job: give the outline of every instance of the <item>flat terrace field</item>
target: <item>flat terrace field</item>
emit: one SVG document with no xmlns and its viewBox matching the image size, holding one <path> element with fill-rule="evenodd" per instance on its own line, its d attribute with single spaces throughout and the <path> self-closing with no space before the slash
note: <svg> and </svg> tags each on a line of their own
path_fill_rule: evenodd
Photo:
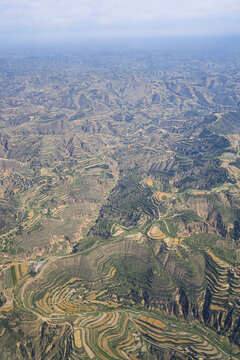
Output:
<svg viewBox="0 0 240 360">
<path fill-rule="evenodd" d="M 79 55 L 53 54 L 49 57 L 24 55 L 13 59 L 2 57 L 0 63 L 1 93 L 0 128 L 0 349 L 3 360 L 28 360 L 145 359 L 230 360 L 239 359 L 240 274 L 239 167 L 239 84 L 235 81 L 239 76 L 239 56 L 233 55 L 234 51 L 211 55 L 205 53 L 162 55 L 165 51 L 139 50 L 112 53 L 101 51 L 95 56 L 83 52 Z"/>
<path fill-rule="evenodd" d="M 191 326 L 188 324 L 174 318 L 170 319 L 161 315 L 155 311 L 147 311 L 142 308 L 129 309 L 121 310 L 122 307 L 121 300 L 117 305 L 120 309 L 111 309 L 112 305 L 117 303 L 107 300 L 103 291 L 90 295 L 79 287 L 81 280 L 74 278 L 59 286 L 59 282 L 55 282 L 56 290 L 46 288 L 41 300 L 37 301 L 34 306 L 30 305 L 32 296 L 27 292 L 25 287 L 24 293 L 20 292 L 23 297 L 23 305 L 27 310 L 45 317 L 50 324 L 60 324 L 69 318 L 73 322 L 72 351 L 72 358 L 85 358 L 94 359 L 95 357 L 103 359 L 138 359 L 140 350 L 145 348 L 146 344 L 151 344 L 162 349 L 166 349 L 174 347 L 178 352 L 183 354 L 188 351 L 198 358 L 207 356 L 210 359 L 230 359 L 223 349 L 225 345 L 210 331 L 207 332 L 198 325 Z M 99 307 L 106 308 L 106 310 L 99 311 Z"/>
<path fill-rule="evenodd" d="M 36 275 L 19 278 L 15 285 L 9 283 L 13 288 L 12 294 L 14 298 L 16 311 L 21 311 L 34 317 L 33 324 L 37 324 L 35 320 L 46 321 L 52 326 L 60 326 L 69 320 L 73 325 L 71 331 L 71 359 L 81 358 L 124 359 L 138 359 L 140 353 L 145 351 L 150 344 L 159 349 L 174 349 L 178 353 L 184 355 L 189 354 L 197 358 L 206 357 L 210 359 L 230 359 L 228 351 L 231 351 L 233 360 L 238 358 L 234 356 L 238 349 L 231 344 L 231 349 L 225 341 L 211 330 L 203 327 L 198 323 L 191 324 L 174 316 L 169 317 L 157 310 L 148 310 L 141 304 L 137 304 L 132 297 L 120 295 L 118 289 L 123 278 L 120 276 L 123 265 L 131 268 L 129 275 L 139 270 L 137 262 L 134 266 L 126 261 L 122 263 L 115 260 L 117 255 L 139 253 L 139 257 L 144 248 L 144 242 L 132 231 L 126 236 L 133 239 L 126 242 L 117 240 L 109 247 L 104 245 L 83 255 L 78 254 L 60 258 L 49 258 L 44 263 L 32 264 L 32 268 L 36 270 Z M 240 275 L 235 272 L 229 285 L 226 275 L 230 265 L 218 258 L 210 249 L 206 249 L 204 254 L 206 262 L 206 276 L 209 288 L 213 294 L 209 310 L 214 313 L 227 312 L 226 299 L 230 302 L 235 301 L 237 307 Z M 11 271 L 12 279 L 15 279 L 12 269 L 20 264 L 10 264 L 4 272 Z M 4 312 L 11 312 L 12 307 L 6 306 Z M 26 265 L 21 263 L 20 267 L 25 269 Z M 54 355 L 54 347 L 50 352 Z M 126 271 L 125 279 L 129 276 Z M 132 262 L 136 261 L 133 257 Z"/>
<path fill-rule="evenodd" d="M 0 200 L 0 206 L 5 207 L 15 215 L 16 221 L 11 224 L 4 230 L 0 233 L 0 248 L 15 253 L 28 252 L 34 249 L 37 254 L 43 246 L 48 248 L 49 251 L 60 252 L 69 252 L 69 249 L 73 247 L 75 240 L 79 238 L 87 227 L 92 223 L 97 213 L 102 197 L 107 195 L 108 189 L 112 186 L 113 180 L 107 175 L 110 170 L 108 165 L 101 158 L 95 157 L 91 157 L 81 161 L 76 165 L 62 162 L 56 162 L 55 166 L 41 168 L 34 182 L 31 181 L 27 186 L 23 184 L 11 184 L 13 196 L 12 205 L 7 203 L 4 197 Z M 26 170 L 19 173 L 17 169 L 12 170 L 11 167 L 3 175 L 6 186 L 2 191 L 6 193 L 9 181 L 12 181 L 12 176 L 19 176 L 27 178 L 32 175 Z M 65 235 L 71 240 L 71 244 L 62 242 Z M 99 177 L 102 178 L 102 184 L 98 181 Z"/>
</svg>

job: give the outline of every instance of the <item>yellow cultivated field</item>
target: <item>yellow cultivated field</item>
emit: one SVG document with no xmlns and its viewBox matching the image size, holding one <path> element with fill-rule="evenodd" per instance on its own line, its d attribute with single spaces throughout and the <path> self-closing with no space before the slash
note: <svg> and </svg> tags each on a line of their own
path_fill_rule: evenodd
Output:
<svg viewBox="0 0 240 360">
<path fill-rule="evenodd" d="M 177 344 L 186 343 L 187 343 L 191 342 L 190 338 L 189 340 L 183 340 L 185 339 L 180 340 L 169 338 L 164 337 L 160 338 L 154 337 L 155 336 L 151 334 L 151 337 L 156 339 L 157 341 L 164 342 L 169 342 Z"/>
<path fill-rule="evenodd" d="M 151 238 L 159 240 L 165 238 L 165 235 L 160 229 L 157 225 L 153 225 L 149 231 L 148 234 Z"/>
<path fill-rule="evenodd" d="M 121 347 L 121 348 L 125 349 L 130 347 L 135 341 L 135 340 L 132 336 L 129 341 L 128 339 L 128 342 L 124 343 Z"/>
<path fill-rule="evenodd" d="M 4 307 L 4 306 L 0 308 L 0 312 L 7 312 L 11 311 L 14 307 L 12 306 Z"/>
<path fill-rule="evenodd" d="M 102 165 L 102 163 L 94 163 L 85 167 L 86 170 L 92 168 Z"/>
<path fill-rule="evenodd" d="M 67 301 L 64 301 L 60 303 L 55 304 L 59 307 L 59 308 L 68 313 L 73 313 L 81 311 L 90 311 L 97 310 L 97 306 L 93 306 L 81 305 L 78 306 Z"/>
<path fill-rule="evenodd" d="M 65 286 L 72 283 L 76 281 L 80 281 L 83 279 L 79 278 L 75 277 L 76 278 L 72 278 L 63 285 Z"/>
<path fill-rule="evenodd" d="M 130 331 L 129 331 L 127 336 L 126 339 L 125 339 L 119 343 L 118 349 L 119 348 L 125 346 L 132 340 L 132 337 Z"/>
<path fill-rule="evenodd" d="M 131 360 L 137 360 L 139 359 L 132 354 L 128 354 L 128 356 L 129 356 Z"/>
<path fill-rule="evenodd" d="M 67 207 L 68 207 L 68 204 L 64 205 L 62 205 L 60 206 L 52 212 L 52 214 L 53 216 L 62 211 Z"/>
<path fill-rule="evenodd" d="M 103 338 L 102 343 L 102 347 L 104 350 L 109 355 L 114 359 L 116 359 L 115 355 L 114 354 L 111 350 L 108 344 L 108 342 L 107 338 Z"/>
<path fill-rule="evenodd" d="M 147 330 L 146 332 L 139 324 L 137 324 L 137 328 L 141 333 L 146 334 L 147 334 Z"/>
<path fill-rule="evenodd" d="M 18 281 L 19 280 L 21 276 L 20 275 L 19 268 L 19 264 L 18 264 L 14 266 L 16 267 L 15 268 L 16 280 Z"/>
<path fill-rule="evenodd" d="M 239 178 L 240 174 L 240 170 L 236 167 L 232 165 L 232 167 L 235 172 L 236 176 L 238 176 Z"/>
<path fill-rule="evenodd" d="M 7 177 L 9 174 L 8 170 L 7 172 L 6 170 L 3 174 L 4 177 Z"/>
<path fill-rule="evenodd" d="M 116 272 L 116 268 L 112 267 L 111 268 L 107 276 L 108 279 L 112 278 L 115 274 Z"/>
<path fill-rule="evenodd" d="M 151 336 L 151 338 L 157 341 L 162 341 L 162 339 L 166 340 L 164 341 L 168 340 L 166 338 L 161 338 L 162 334 L 162 331 L 158 332 L 160 334 L 158 335 L 154 334 L 149 331 L 153 330 L 153 328 L 149 326 L 149 330 L 147 331 L 142 328 L 142 326 L 138 325 L 137 326 L 139 331 L 143 334 L 149 336 Z"/>
<path fill-rule="evenodd" d="M 112 329 L 116 327 L 117 325 L 117 324 L 119 317 L 119 313 L 113 313 L 110 319 L 106 324 L 101 326 L 98 330 L 103 332 L 104 333 L 110 328 Z"/>
<path fill-rule="evenodd" d="M 117 338 L 119 338 L 123 336 L 126 330 L 127 322 L 128 324 L 128 319 L 126 318 L 123 325 L 123 328 L 120 334 L 117 334 L 109 335 L 104 339 L 112 341 L 113 340 Z"/>
<path fill-rule="evenodd" d="M 89 301 L 93 301 L 98 297 L 102 295 L 108 291 L 106 290 L 104 290 L 96 294 L 94 294 L 89 297 L 88 298 Z"/>
<path fill-rule="evenodd" d="M 106 318 L 107 314 L 106 313 L 102 313 L 104 314 L 100 314 L 102 315 L 94 321 L 91 321 L 90 328 L 94 328 L 92 327 L 97 324 L 98 327 L 98 323 L 99 325 L 101 321 Z"/>
<path fill-rule="evenodd" d="M 46 168 L 41 168 L 41 172 L 40 170 L 41 176 L 50 176 L 50 177 L 55 175 L 51 172 L 51 171 Z"/>
<path fill-rule="evenodd" d="M 208 274 L 206 276 L 207 280 L 211 283 L 212 287 L 217 291 L 221 291 L 225 289 L 226 291 L 229 287 L 230 286 L 226 283 L 224 284 L 219 281 L 214 273 L 210 273 L 210 278 L 209 275 L 209 271 Z M 215 283 L 213 283 L 212 278 L 213 278 Z"/>
<path fill-rule="evenodd" d="M 181 245 L 183 240 L 185 240 L 183 238 L 179 239 L 178 238 L 174 238 L 173 244 L 174 246 Z"/>
<path fill-rule="evenodd" d="M 69 175 L 66 176 L 69 183 L 72 183 L 73 181 L 73 177 Z"/>
<path fill-rule="evenodd" d="M 120 356 L 122 355 L 121 350 L 122 349 L 129 348 L 129 346 L 131 346 L 135 341 L 135 340 L 131 335 L 129 331 L 128 334 L 127 338 L 116 347 L 116 350 Z"/>
<path fill-rule="evenodd" d="M 206 193 L 202 191 L 201 191 L 194 191 L 193 194 L 196 195 L 201 195 Z"/>
<path fill-rule="evenodd" d="M 86 299 L 89 301 L 93 301 L 100 295 L 98 294 L 94 293 L 96 294 L 91 295 Z"/>
<path fill-rule="evenodd" d="M 207 249 L 206 252 L 209 256 L 210 255 L 213 260 L 217 263 L 221 263 L 222 261 L 218 258 L 215 256 L 213 254 L 210 249 Z"/>
<path fill-rule="evenodd" d="M 83 346 L 89 358 L 91 359 L 95 358 L 95 356 L 91 349 L 89 347 L 86 342 L 86 338 L 85 329 L 82 329 L 82 340 Z"/>
<path fill-rule="evenodd" d="M 149 331 L 154 330 L 155 333 L 161 334 L 162 332 L 162 330 L 153 328 L 150 324 L 142 322 L 139 320 L 135 320 L 136 324 L 137 322 L 137 327 L 142 329 L 142 327 L 143 325 L 145 329 L 146 327 Z M 143 330 L 144 332 L 146 331 L 144 330 Z"/>
<path fill-rule="evenodd" d="M 74 333 L 74 340 L 75 344 L 78 348 L 82 348 L 81 333 L 79 329 L 77 329 Z"/>
<path fill-rule="evenodd" d="M 19 188 L 15 188 L 17 189 L 14 189 L 14 194 L 17 194 L 18 193 L 20 189 Z"/>
<path fill-rule="evenodd" d="M 62 288 L 62 292 L 61 290 L 58 295 L 56 297 L 56 301 L 59 303 L 61 303 L 65 297 L 66 296 L 66 292 L 68 292 L 68 289 L 64 288 L 63 290 Z"/>
<path fill-rule="evenodd" d="M 240 179 L 239 178 L 239 169 L 233 166 L 230 167 L 229 165 L 229 161 L 223 160 L 221 166 L 222 167 L 226 169 L 231 175 L 235 177 L 236 180 Z"/>
<path fill-rule="evenodd" d="M 113 301 L 107 301 L 109 307 L 117 308 L 117 307 L 121 306 L 121 304 Z"/>
<path fill-rule="evenodd" d="M 43 298 L 36 302 L 37 307 L 41 308 L 44 312 L 50 314 L 48 313 L 52 313 L 52 309 L 49 307 L 45 298 Z"/>
<path fill-rule="evenodd" d="M 157 319 L 151 318 L 147 318 L 146 316 L 142 316 L 139 320 L 135 320 L 136 322 L 145 326 L 149 324 L 154 326 L 155 327 L 162 329 L 166 327 L 166 324 L 165 324 L 161 321 Z M 155 329 L 154 330 L 155 332 Z"/>
<path fill-rule="evenodd" d="M 62 196 L 58 199 L 64 200 L 67 200 L 68 196 L 67 194 Z"/>
<path fill-rule="evenodd" d="M 210 306 L 210 310 L 219 311 L 225 311 L 225 308 L 222 307 L 217 305 L 211 304 Z"/>
<path fill-rule="evenodd" d="M 146 179 L 144 181 L 145 184 L 151 187 L 153 186 L 153 180 L 150 178 Z"/>
<path fill-rule="evenodd" d="M 92 328 L 89 328 L 90 340 L 91 347 L 92 347 L 97 353 L 99 349 L 96 348 L 94 344 L 93 337 L 93 333 Z"/>
<path fill-rule="evenodd" d="M 42 202 L 47 200 L 47 199 L 51 197 L 47 195 L 46 195 L 38 201 L 40 202 L 38 203 L 42 203 Z"/>
<path fill-rule="evenodd" d="M 107 328 L 109 327 L 109 322 L 112 320 L 113 314 L 111 313 L 110 312 L 108 318 L 105 319 L 105 321 L 103 321 L 103 326 L 102 324 L 99 328 L 98 326 L 100 325 L 96 326 L 98 327 L 98 331 L 102 331 Z"/>
<path fill-rule="evenodd" d="M 100 321 L 95 324 L 91 325 L 91 328 L 98 328 L 100 326 L 104 324 L 110 320 L 112 316 L 112 313 L 107 313 L 107 317 L 106 317 Z"/>
<path fill-rule="evenodd" d="M 107 330 L 106 330 L 102 333 L 101 333 L 99 337 L 98 336 L 98 340 L 97 343 L 99 348 L 101 348 L 101 340 L 104 334 Z"/>
<path fill-rule="evenodd" d="M 27 263 L 23 263 L 21 264 L 21 268 L 22 274 L 23 276 L 27 274 L 28 270 Z"/>
<path fill-rule="evenodd" d="M 109 336 L 105 338 L 102 337 L 104 337 L 105 333 L 109 330 L 110 327 L 112 329 L 116 327 L 118 322 L 119 317 L 119 313 L 116 313 L 111 322 L 108 322 L 108 324 L 100 328 L 100 330 L 98 327 L 98 331 L 102 331 L 99 337 L 98 338 L 98 345 L 100 349 L 101 347 L 114 359 L 116 359 L 115 355 L 114 355 L 109 347 L 108 342 Z M 101 339 L 103 338 L 103 340 Z"/>
<path fill-rule="evenodd" d="M 160 202 L 164 201 L 163 198 L 163 197 L 167 197 L 169 198 L 173 195 L 166 193 L 162 192 L 158 192 L 154 194 L 154 198 L 158 201 Z"/>
<path fill-rule="evenodd" d="M 28 218 L 31 220 L 34 216 L 34 212 L 32 211 L 30 211 L 28 215 Z"/>
<path fill-rule="evenodd" d="M 76 281 L 80 281 L 83 279 L 79 278 L 71 278 L 70 280 L 66 282 L 63 286 L 59 287 L 57 287 L 54 291 L 53 298 L 55 303 L 61 303 L 65 297 L 66 297 L 70 290 L 70 289 L 67 285 L 72 283 Z"/>
<path fill-rule="evenodd" d="M 124 233 L 125 230 L 121 229 L 119 229 L 112 235 L 115 237 L 119 236 Z"/>
<path fill-rule="evenodd" d="M 47 299 L 47 307 L 48 305 L 51 309 L 52 305 L 52 294 L 49 294 L 48 298 Z"/>
<path fill-rule="evenodd" d="M 164 323 L 159 320 L 153 319 L 154 321 L 152 323 L 153 325 L 159 328 L 165 328 L 166 326 Z"/>
<path fill-rule="evenodd" d="M 26 227 L 29 228 L 37 222 L 41 217 L 40 213 L 37 217 L 29 222 Z"/>
<path fill-rule="evenodd" d="M 49 310 L 50 312 L 51 310 L 51 309 L 48 305 L 47 301 L 49 297 L 50 293 L 48 291 L 43 298 L 42 301 L 43 307 Z"/>
<path fill-rule="evenodd" d="M 173 245 L 176 246 L 177 246 L 179 242 L 178 238 L 174 238 L 174 240 Z"/>
</svg>

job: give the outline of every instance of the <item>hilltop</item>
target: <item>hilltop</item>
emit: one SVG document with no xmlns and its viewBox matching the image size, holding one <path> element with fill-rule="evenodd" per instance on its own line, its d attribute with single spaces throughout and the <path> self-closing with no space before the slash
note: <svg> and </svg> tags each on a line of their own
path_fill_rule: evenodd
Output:
<svg viewBox="0 0 240 360">
<path fill-rule="evenodd" d="M 81 56 L 73 53 L 63 55 L 3 57 L 0 62 L 1 95 L 0 110 L 0 324 L 2 359 L 10 359 L 157 359 L 240 359 L 239 302 L 240 280 L 240 197 L 239 106 L 238 83 L 239 61 L 238 56 L 216 53 L 214 57 L 206 53 L 162 53 L 158 50 L 114 52 L 108 51 L 93 54 L 85 52 Z"/>
</svg>

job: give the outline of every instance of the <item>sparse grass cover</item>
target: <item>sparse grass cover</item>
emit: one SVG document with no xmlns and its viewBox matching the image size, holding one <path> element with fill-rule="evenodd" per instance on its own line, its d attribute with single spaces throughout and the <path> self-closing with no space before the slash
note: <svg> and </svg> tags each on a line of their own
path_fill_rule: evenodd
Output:
<svg viewBox="0 0 240 360">
<path fill-rule="evenodd" d="M 112 49 L 103 49 L 96 54 L 83 49 L 59 54 L 52 48 L 51 56 L 32 54 L 1 56 L 0 67 L 1 90 L 0 149 L 0 357 L 4 360 L 64 359 L 68 360 L 87 359 L 160 359 L 240 359 L 240 311 L 239 294 L 240 290 L 239 209 L 240 204 L 239 151 L 239 85 L 237 80 L 239 56 L 232 51 L 218 50 L 211 56 L 206 52 L 169 52 L 167 56 L 163 50 L 126 49 L 120 53 Z"/>
</svg>

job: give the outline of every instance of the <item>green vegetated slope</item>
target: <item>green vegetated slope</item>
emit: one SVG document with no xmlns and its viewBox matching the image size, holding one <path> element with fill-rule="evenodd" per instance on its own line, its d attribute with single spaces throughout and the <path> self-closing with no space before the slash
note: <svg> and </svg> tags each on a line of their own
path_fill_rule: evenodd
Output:
<svg viewBox="0 0 240 360">
<path fill-rule="evenodd" d="M 215 132 L 221 134 L 228 134 L 239 133 L 240 121 L 240 114 L 239 109 L 238 111 L 234 111 L 223 113 L 217 114 L 207 118 L 207 122 L 210 122 L 209 129 L 210 129 Z"/>
<path fill-rule="evenodd" d="M 25 60 L 29 72 L 21 75 L 22 61 L 14 68 L 12 62 L 1 63 L 1 71 L 8 71 L 10 64 L 16 71 L 9 74 L 14 80 L 10 85 L 5 77 L 1 123 L 0 198 L 1 213 L 0 316 L 0 347 L 3 359 L 181 359 L 239 359 L 240 283 L 240 176 L 238 172 L 239 148 L 238 144 L 239 128 L 236 112 L 238 100 L 233 91 L 235 84 L 231 74 L 239 69 L 217 60 L 212 74 L 205 67 L 206 60 L 197 59 L 202 76 L 196 71 L 195 60 L 187 55 L 189 65 L 186 69 L 183 60 L 166 63 L 165 57 L 153 52 L 151 57 L 140 54 L 127 54 L 125 64 L 119 56 L 98 55 L 93 64 L 91 57 Z M 229 84 L 215 70 L 224 67 Z M 19 87 L 17 79 L 26 79 L 25 87 Z M 17 116 L 13 110 L 13 106 L 20 108 Z M 48 71 L 41 69 L 47 60 Z M 28 106 L 24 105 L 23 99 L 29 99 Z M 224 97 L 217 96 L 220 88 Z M 230 102 L 235 109 L 229 112 Z M 224 131 L 219 131 L 218 121 Z"/>
</svg>

